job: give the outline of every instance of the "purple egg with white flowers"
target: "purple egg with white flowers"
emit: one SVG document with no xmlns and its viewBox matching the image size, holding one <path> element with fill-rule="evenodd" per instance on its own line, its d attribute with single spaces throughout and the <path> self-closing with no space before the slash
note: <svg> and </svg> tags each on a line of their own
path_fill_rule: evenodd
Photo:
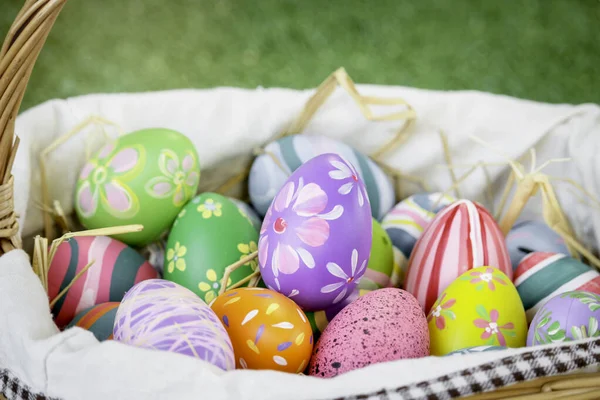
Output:
<svg viewBox="0 0 600 400">
<path fill-rule="evenodd" d="M 197 358 L 210 363 L 223 370 L 231 370 L 235 368 L 234 352 L 229 336 L 219 319 L 209 306 L 190 290 L 176 283 L 160 279 L 152 279 L 138 283 L 126 293 L 116 313 L 113 332 L 114 340 L 138 347 L 173 352 Z"/>
<path fill-rule="evenodd" d="M 263 280 L 268 287 L 291 298 L 306 311 L 322 310 L 339 303 L 353 292 L 360 278 L 364 275 L 371 251 L 372 231 L 371 209 L 365 186 L 354 166 L 338 155 L 329 153 L 314 157 L 298 168 L 288 179 L 278 193 L 267 211 L 261 229 L 258 247 L 260 269 Z"/>
<path fill-rule="evenodd" d="M 563 293 L 556 296 L 547 301 L 536 314 L 530 325 L 527 340 L 527 346 L 532 346 L 573 341 L 596 337 L 600 337 L 600 295 L 590 292 L 577 290 Z"/>
</svg>

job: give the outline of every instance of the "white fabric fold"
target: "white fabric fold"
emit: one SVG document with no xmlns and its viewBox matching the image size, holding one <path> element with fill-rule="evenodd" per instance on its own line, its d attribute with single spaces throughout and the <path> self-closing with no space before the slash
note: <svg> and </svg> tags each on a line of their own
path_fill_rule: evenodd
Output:
<svg viewBox="0 0 600 400">
<path fill-rule="evenodd" d="M 14 251 L 0 258 L 0 368 L 7 368 L 33 389 L 64 399 L 164 399 L 322 399 L 381 390 L 431 378 L 528 350 L 518 349 L 447 358 L 430 357 L 375 365 L 328 380 L 267 371 L 234 371 L 225 373 L 203 362 L 185 356 L 135 348 L 114 342 L 98 343 L 91 333 L 77 328 L 59 333 L 51 320 L 46 297 L 25 253 Z M 208 90 L 184 90 L 131 94 L 99 94 L 48 102 L 25 112 L 17 118 L 16 131 L 22 141 L 13 171 L 15 178 L 15 208 L 21 216 L 22 235 L 30 235 L 42 228 L 42 219 L 35 202 L 40 199 L 39 153 L 53 141 L 90 116 L 96 115 L 116 123 L 126 132 L 148 127 L 166 127 L 180 131 L 192 139 L 201 158 L 203 189 L 236 173 L 250 158 L 253 148 L 264 145 L 286 127 L 297 115 L 313 91 L 309 90 L 216 88 Z M 479 161 L 495 163 L 522 156 L 534 145 L 539 164 L 551 158 L 572 157 L 570 163 L 552 164 L 545 170 L 552 175 L 577 181 L 595 196 L 600 196 L 597 155 L 600 151 L 600 106 L 589 104 L 576 106 L 546 104 L 477 92 L 441 92 L 402 87 L 359 85 L 360 94 L 387 97 L 402 97 L 414 107 L 418 116 L 410 138 L 402 147 L 386 155 L 385 162 L 405 173 L 421 177 L 435 190 L 443 190 L 451 185 L 437 130 L 443 129 L 447 135 L 458 175 Z M 338 89 L 315 116 L 303 134 L 325 135 L 342 140 L 369 154 L 390 139 L 400 124 L 396 122 L 371 122 L 366 120 L 347 94 Z M 90 140 L 80 135 L 64 144 L 48 157 L 48 173 L 52 198 L 60 201 L 66 212 L 73 210 L 73 189 Z M 557 193 L 581 240 L 593 249 L 597 249 L 600 217 L 595 208 L 582 205 L 579 194 L 557 183 Z M 461 187 L 463 197 L 482 200 L 486 185 L 485 176 L 478 170 Z M 505 165 L 488 167 L 497 204 L 509 168 Z M 540 217 L 539 199 L 527 206 L 524 217 Z M 487 149 L 469 138 L 474 134 L 498 150 Z M 391 112 L 391 108 L 375 107 L 375 114 Z"/>
</svg>

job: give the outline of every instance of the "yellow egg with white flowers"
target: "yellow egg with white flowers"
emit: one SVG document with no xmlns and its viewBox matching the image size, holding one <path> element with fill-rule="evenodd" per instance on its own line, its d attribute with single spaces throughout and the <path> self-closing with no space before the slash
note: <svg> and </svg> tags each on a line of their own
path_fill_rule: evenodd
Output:
<svg viewBox="0 0 600 400">
<path fill-rule="evenodd" d="M 430 333 L 430 347 L 431 355 L 442 356 L 461 349 L 478 346 L 500 346 L 516 348 L 525 346 L 528 327 L 524 308 L 515 286 L 507 276 L 499 269 L 487 266 L 472 269 L 464 273 L 451 283 L 442 293 L 432 307 L 427 319 Z"/>
</svg>

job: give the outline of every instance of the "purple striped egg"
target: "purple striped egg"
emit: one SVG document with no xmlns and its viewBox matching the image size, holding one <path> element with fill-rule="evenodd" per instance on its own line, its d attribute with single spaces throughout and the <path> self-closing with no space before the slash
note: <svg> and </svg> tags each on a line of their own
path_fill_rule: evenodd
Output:
<svg viewBox="0 0 600 400">
<path fill-rule="evenodd" d="M 234 354 L 232 344 L 228 335 L 216 314 L 193 292 L 173 282 L 160 279 L 152 279 L 140 283 L 127 292 L 117 311 L 113 333 L 114 340 L 134 346 L 183 354 L 206 361 L 224 370 L 231 370 L 235 368 Z"/>
<path fill-rule="evenodd" d="M 258 247 L 258 259 L 263 280 L 268 287 L 291 298 L 306 311 L 322 310 L 342 301 L 353 292 L 359 280 L 365 273 L 371 250 L 373 228 L 369 198 L 364 185 L 354 166 L 337 154 L 324 154 L 311 159 L 301 166 L 290 176 L 276 196 L 268 210 L 262 225 Z"/>
</svg>

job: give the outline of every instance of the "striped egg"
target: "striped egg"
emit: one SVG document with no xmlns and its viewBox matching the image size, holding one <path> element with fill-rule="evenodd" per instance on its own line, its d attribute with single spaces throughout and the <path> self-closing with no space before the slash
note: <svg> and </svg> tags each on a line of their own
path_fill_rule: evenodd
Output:
<svg viewBox="0 0 600 400">
<path fill-rule="evenodd" d="M 466 354 L 486 352 L 493 351 L 498 351 L 507 349 L 507 347 L 503 346 L 485 345 L 483 346 L 478 346 L 466 348 L 448 353 L 446 356 L 457 355 L 462 355 Z"/>
<path fill-rule="evenodd" d="M 405 199 L 392 208 L 385 216 L 382 222 L 382 226 L 386 231 L 395 247 L 402 252 L 401 265 L 401 269 L 406 270 L 406 264 L 418 239 L 420 238 L 424 230 L 427 226 L 441 209 L 455 201 L 453 197 L 440 193 L 417 193 Z"/>
<path fill-rule="evenodd" d="M 330 153 L 337 154 L 354 166 L 365 185 L 371 206 L 372 216 L 379 221 L 393 207 L 395 200 L 395 195 L 392 180 L 369 158 L 346 144 L 324 136 L 292 135 L 280 139 L 267 145 L 264 153 L 256 158 L 250 171 L 249 180 L 249 192 L 251 201 L 255 209 L 264 216 L 271 203 L 290 175 L 305 162 L 319 155 Z"/>
<path fill-rule="evenodd" d="M 542 221 L 527 220 L 516 223 L 506 237 L 506 241 L 512 264 L 514 270 L 516 270 L 520 262 L 529 254 L 533 252 L 543 252 L 560 253 L 570 255 L 569 250 L 563 238 Z"/>
<path fill-rule="evenodd" d="M 393 266 L 392 273 L 390 278 L 390 282 L 392 287 L 401 287 L 404 282 L 407 270 L 408 264 L 408 260 L 402 251 L 395 246 L 392 246 L 393 254 Z"/>
<path fill-rule="evenodd" d="M 254 209 L 248 204 L 238 199 L 231 197 L 227 198 L 232 201 L 238 208 L 241 214 L 247 219 L 248 219 L 257 231 L 261 230 L 262 223 L 262 219 L 258 215 Z"/>
<path fill-rule="evenodd" d="M 118 302 L 107 302 L 89 308 L 82 311 L 68 324 L 67 328 L 75 327 L 76 326 L 90 331 L 99 341 L 112 340 L 113 338 L 113 330 L 116 313 L 120 303 Z"/>
<path fill-rule="evenodd" d="M 406 282 L 406 289 L 416 297 L 427 313 L 440 294 L 457 278 L 469 269 L 485 266 L 491 266 L 499 269 L 512 279 L 513 272 L 503 235 L 497 223 L 486 209 L 479 204 L 468 200 L 459 200 L 448 206 L 438 213 L 431 223 L 426 228 L 416 244 L 409 260 Z"/>
<path fill-rule="evenodd" d="M 591 267 L 573 258 L 561 253 L 535 252 L 526 256 L 521 262 L 515 272 L 514 282 L 526 310 L 527 317 L 529 323 L 541 307 L 550 299 L 560 294 L 573 290 L 584 291 L 600 294 L 600 273 Z"/>
<path fill-rule="evenodd" d="M 118 240 L 104 236 L 72 237 L 59 246 L 49 268 L 48 277 L 48 296 L 52 300 L 71 283 L 76 275 L 87 265 L 93 261 L 93 265 L 79 277 L 62 297 L 55 304 L 52 309 L 56 324 L 60 328 L 64 327 L 80 312 L 95 305 L 108 302 L 120 302 L 126 292 L 137 283 L 147 279 L 157 278 L 158 274 L 146 260 L 136 251 Z"/>
</svg>

